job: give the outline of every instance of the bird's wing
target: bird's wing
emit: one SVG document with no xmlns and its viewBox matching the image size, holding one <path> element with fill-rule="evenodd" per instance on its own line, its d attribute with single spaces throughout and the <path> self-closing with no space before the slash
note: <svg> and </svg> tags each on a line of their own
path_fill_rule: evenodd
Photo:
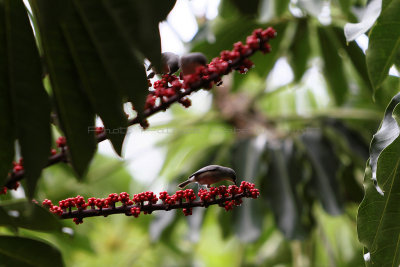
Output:
<svg viewBox="0 0 400 267">
<path fill-rule="evenodd" d="M 205 167 L 204 167 L 200 169 L 194 173 L 189 176 L 189 178 L 194 177 L 192 176 L 198 175 L 205 172 L 209 171 L 213 171 L 218 169 L 219 166 L 217 165 L 210 165 Z"/>
</svg>

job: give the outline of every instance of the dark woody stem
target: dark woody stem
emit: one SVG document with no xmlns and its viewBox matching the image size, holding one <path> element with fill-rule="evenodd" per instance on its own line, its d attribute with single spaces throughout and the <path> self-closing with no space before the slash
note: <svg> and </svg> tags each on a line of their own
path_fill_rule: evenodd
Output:
<svg viewBox="0 0 400 267">
<path fill-rule="evenodd" d="M 204 87 L 207 87 L 211 82 L 215 81 L 219 78 L 231 72 L 235 68 L 241 65 L 242 61 L 247 58 L 253 55 L 253 54 L 260 49 L 249 49 L 248 52 L 242 55 L 238 58 L 229 63 L 226 72 L 222 74 L 213 73 L 206 79 L 203 78 L 192 84 L 192 86 L 184 91 L 171 97 L 166 101 L 155 107 L 144 111 L 142 116 L 129 120 L 128 125 L 130 126 L 141 123 L 144 120 L 158 112 L 163 111 L 170 107 L 173 103 L 177 102 L 184 97 L 190 95 L 190 94 L 199 90 Z M 66 146 L 62 152 L 51 156 L 50 155 L 47 167 L 62 161 L 66 161 L 68 159 L 66 157 L 68 148 Z M 23 179 L 24 175 L 24 170 L 15 173 L 11 173 L 11 174 L 6 182 L 5 186 L 10 189 L 14 187 L 15 183 Z M 105 131 L 97 135 L 97 142 L 99 143 L 107 139 L 107 135 Z M 260 48 L 263 43 L 268 42 L 269 38 L 260 39 Z"/>
<path fill-rule="evenodd" d="M 184 202 L 176 204 L 155 204 L 133 205 L 124 205 L 117 207 L 113 208 L 93 209 L 81 210 L 77 210 L 70 212 L 64 212 L 60 217 L 61 219 L 82 218 L 100 216 L 106 216 L 114 214 L 123 214 L 130 215 L 130 209 L 133 207 L 139 207 L 141 212 L 145 212 L 150 213 L 156 210 L 166 210 L 187 208 L 200 207 L 206 207 L 217 204 L 222 205 L 226 201 L 236 200 L 245 197 L 250 197 L 247 191 L 230 197 L 216 199 L 208 201 L 198 201 Z"/>
</svg>

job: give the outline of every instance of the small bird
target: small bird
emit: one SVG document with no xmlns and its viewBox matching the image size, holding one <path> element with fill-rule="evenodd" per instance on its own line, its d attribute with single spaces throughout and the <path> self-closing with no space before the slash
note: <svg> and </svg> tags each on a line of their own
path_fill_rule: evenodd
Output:
<svg viewBox="0 0 400 267">
<path fill-rule="evenodd" d="M 161 54 L 161 64 L 162 62 L 161 70 L 156 70 L 151 63 L 147 69 L 149 72 L 152 68 L 152 72 L 146 77 L 150 79 L 154 77 L 156 73 L 159 74 L 168 74 L 170 75 L 178 71 L 179 67 L 179 56 L 174 53 L 170 52 L 165 52 Z"/>
<path fill-rule="evenodd" d="M 190 53 L 182 56 L 179 63 L 181 70 L 182 76 L 195 73 L 197 67 L 200 66 L 205 66 L 207 63 L 207 59 L 205 55 L 199 52 L 193 52 L 195 53 Z"/>
<path fill-rule="evenodd" d="M 205 185 L 209 188 L 211 184 L 213 184 L 225 180 L 232 181 L 236 185 L 236 174 L 234 170 L 230 168 L 217 165 L 210 165 L 200 169 L 191 175 L 189 176 L 188 180 L 178 185 L 178 187 L 183 188 L 189 184 L 196 182 L 201 185 Z"/>
</svg>

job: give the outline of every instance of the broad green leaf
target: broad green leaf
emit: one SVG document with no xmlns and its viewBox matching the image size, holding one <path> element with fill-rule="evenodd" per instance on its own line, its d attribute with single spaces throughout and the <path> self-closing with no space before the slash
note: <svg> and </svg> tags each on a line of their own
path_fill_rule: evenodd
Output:
<svg viewBox="0 0 400 267">
<path fill-rule="evenodd" d="M 0 188 L 4 185 L 9 171 L 12 167 L 11 163 L 14 157 L 14 145 L 15 135 L 13 121 L 13 116 L 11 102 L 11 98 L 9 90 L 8 73 L 8 68 L 6 36 L 5 15 L 4 0 L 0 1 L 0 58 L 3 60 L 0 60 L 0 130 L 0 151 Z"/>
<path fill-rule="evenodd" d="M 357 44 L 358 43 L 354 42 L 346 43 L 345 36 L 344 37 L 342 28 L 338 27 L 333 27 L 334 32 L 339 42 L 342 46 L 343 49 L 345 50 L 355 69 L 363 80 L 366 87 L 367 86 L 371 91 L 372 92 L 373 91 L 369 78 L 366 64 L 366 60 L 365 55 L 362 50 Z"/>
<path fill-rule="evenodd" d="M 332 30 L 332 28 L 328 27 L 318 27 L 318 34 L 322 56 L 324 61 L 323 66 L 323 71 L 331 92 L 335 100 L 337 105 L 341 105 L 345 100 L 348 90 L 348 86 L 346 77 L 343 68 L 343 61 L 338 52 L 338 42 Z"/>
<path fill-rule="evenodd" d="M 77 69 L 85 92 L 95 112 L 99 115 L 103 122 L 106 130 L 107 136 L 111 141 L 116 152 L 121 155 L 123 141 L 126 133 L 127 121 L 126 116 L 123 110 L 122 102 L 122 98 L 103 65 L 94 45 L 85 29 L 79 16 L 72 2 L 66 1 L 63 8 L 65 12 L 62 18 L 61 27 Z"/>
<path fill-rule="evenodd" d="M 362 136 L 359 132 L 354 129 L 352 129 L 346 124 L 342 121 L 335 119 L 325 119 L 325 124 L 333 128 L 334 132 L 334 138 L 342 137 L 346 142 L 346 146 L 349 150 L 348 152 L 361 158 L 365 163 L 369 156 L 369 151 L 368 144 L 363 140 Z M 332 142 L 336 142 L 338 140 L 332 140 Z"/>
<path fill-rule="evenodd" d="M 42 40 L 41 41 L 46 56 L 45 57 L 54 93 L 54 98 L 56 105 L 58 118 L 66 138 L 72 165 L 79 176 L 83 175 L 94 154 L 96 147 L 94 133 L 87 130 L 94 125 L 94 113 L 88 100 L 81 87 L 82 86 L 69 50 L 61 31 L 59 20 L 65 11 L 61 9 L 60 2 L 56 1 L 36 0 L 30 1 L 34 14 L 38 18 L 38 22 Z"/>
<path fill-rule="evenodd" d="M 359 207 L 357 219 L 357 228 L 359 240 L 367 249 L 370 254 L 370 260 L 366 262 L 366 266 L 399 266 L 400 262 L 400 251 L 399 247 L 400 231 L 398 224 L 399 219 L 400 185 L 400 139 L 397 138 L 381 152 L 378 161 L 376 175 L 384 195 L 380 194 L 376 189 L 372 177 L 372 169 L 367 165 L 364 178 L 365 196 Z M 397 108 L 396 114 L 400 115 L 400 108 Z"/>
<path fill-rule="evenodd" d="M 289 59 L 292 69 L 294 73 L 294 79 L 297 83 L 301 79 L 307 68 L 307 65 L 311 50 L 309 37 L 310 33 L 308 29 L 308 24 L 306 19 L 302 19 L 298 21 L 297 26 L 296 32 L 291 45 L 289 48 L 289 52 L 290 54 Z"/>
<path fill-rule="evenodd" d="M 133 46 L 124 36 L 125 32 L 124 27 L 116 23 L 113 18 L 111 10 L 103 2 L 95 0 L 85 0 L 83 1 L 74 1 L 76 8 L 100 58 L 101 62 L 109 76 L 113 81 L 119 91 L 124 97 L 124 101 L 128 101 L 132 102 L 136 110 L 140 112 L 143 111 L 146 97 L 148 93 L 148 84 L 145 70 L 143 62 L 139 60 L 133 48 Z"/>
<path fill-rule="evenodd" d="M 134 46 L 140 50 L 142 54 L 146 57 L 157 67 L 161 66 L 161 42 L 158 27 L 158 23 L 165 18 L 165 13 L 169 13 L 168 9 L 172 8 L 175 1 L 169 0 L 164 2 L 168 2 L 162 6 L 159 6 L 160 1 L 150 0 L 151 1 L 129 0 L 119 0 L 121 1 L 104 0 L 105 5 L 110 9 L 113 18 L 123 33 L 125 38 Z M 164 10 L 156 12 L 154 11 L 158 9 Z"/>
<path fill-rule="evenodd" d="M 236 7 L 239 11 L 241 13 L 244 15 L 256 16 L 259 9 L 260 1 L 260 0 L 247 1 L 237 0 L 230 0 Z"/>
<path fill-rule="evenodd" d="M 381 12 L 382 0 L 371 0 L 373 1 L 369 1 L 368 5 L 365 7 L 363 15 L 360 22 L 356 23 L 347 23 L 344 27 L 344 33 L 346 37 L 347 42 L 349 42 L 353 41 L 358 37 L 366 32 L 372 27 L 379 16 Z M 341 0 L 341 4 L 343 2 L 349 2 L 351 1 Z"/>
<path fill-rule="evenodd" d="M 390 102 L 386 109 L 385 114 L 379 129 L 374 135 L 370 147 L 370 159 L 369 163 L 371 167 L 372 173 L 372 180 L 378 183 L 378 186 L 381 186 L 384 184 L 382 181 L 378 180 L 377 171 L 378 167 L 378 163 L 380 155 L 393 141 L 397 139 L 400 133 L 400 129 L 399 125 L 394 116 L 398 116 L 399 115 L 394 113 L 395 109 L 398 109 L 398 105 L 400 102 L 400 93 L 398 93 Z M 379 187 L 377 187 L 377 190 L 380 191 Z"/>
<path fill-rule="evenodd" d="M 220 3 L 218 12 L 218 16 L 221 18 L 226 19 L 236 18 L 240 17 L 240 13 L 238 9 L 234 6 L 231 0 L 221 0 Z"/>
<path fill-rule="evenodd" d="M 321 133 L 316 131 L 311 133 L 311 131 L 303 134 L 301 140 L 305 145 L 309 160 L 312 166 L 313 170 L 312 178 L 311 182 L 317 195 L 321 202 L 324 209 L 331 215 L 337 215 L 342 213 L 343 207 L 337 176 L 337 172 L 339 167 L 339 162 L 331 145 Z"/>
<path fill-rule="evenodd" d="M 375 90 L 381 87 L 382 83 L 387 76 L 390 68 L 393 64 L 396 56 L 399 51 L 400 47 L 400 0 L 387 1 L 387 5 L 383 8 L 381 13 L 369 36 L 369 45 L 366 54 L 366 59 L 369 76 L 372 84 Z"/>
<path fill-rule="evenodd" d="M 29 229 L 37 231 L 57 231 L 61 230 L 61 224 L 59 219 L 44 208 L 36 204 L 30 203 L 26 201 L 22 200 L 17 200 L 13 201 L 2 202 L 0 205 L 1 209 L 8 214 L 8 218 L 0 218 L 0 225 L 7 225 Z"/>
<path fill-rule="evenodd" d="M 48 96 L 43 86 L 41 78 L 42 74 L 41 72 L 42 68 L 33 33 L 25 7 L 22 1 L 6 0 L 5 2 L 7 38 L 8 64 L 10 93 L 12 101 L 16 135 L 18 139 L 20 146 L 24 163 L 25 175 L 27 183 L 27 189 L 29 197 L 33 197 L 37 181 L 43 168 L 47 165 L 51 142 L 50 121 L 50 104 Z"/>
<path fill-rule="evenodd" d="M 2 265 L 5 264 L 4 266 L 12 266 L 43 267 L 53 267 L 64 266 L 61 253 L 59 250 L 52 245 L 36 240 L 29 238 L 13 236 L 0 235 L 0 261 Z"/>
<path fill-rule="evenodd" d="M 254 183 L 258 172 L 259 172 L 261 156 L 267 141 L 265 136 L 259 136 L 259 137 L 240 140 L 236 145 L 233 152 L 232 167 L 236 172 L 238 180 L 237 183 L 239 184 L 241 180 L 249 181 Z M 262 213 L 260 208 L 261 204 L 259 201 L 254 201 L 246 199 L 243 199 L 243 206 L 247 208 L 235 209 L 233 218 L 235 222 L 234 229 L 239 239 L 243 242 L 251 242 L 257 239 L 261 233 L 261 227 Z M 246 232 L 242 230 L 246 228 Z"/>
<path fill-rule="evenodd" d="M 301 221 L 302 203 L 298 198 L 296 190 L 297 179 L 301 177 L 301 173 L 295 173 L 294 177 L 292 171 L 295 166 L 290 166 L 290 157 L 294 157 L 293 143 L 285 142 L 287 143 L 281 143 L 269 145 L 269 151 L 268 172 L 265 178 L 265 188 L 266 194 L 264 197 L 268 199 L 278 227 L 283 233 L 285 237 L 289 239 L 302 238 L 305 233 Z"/>
<path fill-rule="evenodd" d="M 400 48 L 395 58 L 394 63 L 397 68 L 398 71 L 400 71 Z"/>
<path fill-rule="evenodd" d="M 278 1 L 274 1 L 275 7 L 276 16 L 280 17 L 283 14 L 288 10 L 289 6 L 290 0 L 280 0 Z"/>
<path fill-rule="evenodd" d="M 347 14 L 350 13 L 350 9 L 352 2 L 347 0 L 339 0 L 339 4 L 343 12 Z"/>
<path fill-rule="evenodd" d="M 1 205 L 0 208 L 0 225 L 4 225 L 13 226 L 13 222 L 11 217 L 8 214 L 6 210 L 7 209 L 4 209 Z"/>
<path fill-rule="evenodd" d="M 171 10 L 173 9 L 176 3 L 176 0 L 171 0 L 163 1 L 153 0 L 151 1 L 147 1 L 153 9 L 152 12 L 154 12 L 154 15 L 153 15 L 156 20 L 156 21 L 160 22 L 166 19 Z"/>
</svg>

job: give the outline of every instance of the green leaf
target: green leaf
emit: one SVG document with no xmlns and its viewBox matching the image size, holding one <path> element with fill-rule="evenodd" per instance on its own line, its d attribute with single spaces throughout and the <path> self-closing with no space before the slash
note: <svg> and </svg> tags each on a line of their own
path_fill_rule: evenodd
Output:
<svg viewBox="0 0 400 267">
<path fill-rule="evenodd" d="M 249 181 L 250 182 L 254 182 L 260 167 L 260 158 L 265 147 L 266 143 L 266 136 L 260 136 L 257 138 L 240 140 L 235 146 L 233 153 L 233 168 L 236 172 L 238 179 Z M 241 204 L 247 208 L 235 209 L 233 218 L 235 222 L 234 228 L 237 236 L 243 242 L 251 242 L 257 239 L 261 233 L 261 228 L 262 212 L 260 208 L 261 202 L 248 200 L 243 199 L 243 204 Z M 236 181 L 240 184 L 240 180 Z M 246 232 L 242 230 L 246 228 Z"/>
<path fill-rule="evenodd" d="M 382 181 L 379 181 L 377 176 L 378 162 L 380 155 L 393 141 L 397 139 L 400 133 L 400 128 L 395 116 L 399 116 L 395 112 L 396 108 L 398 111 L 398 107 L 400 102 L 400 92 L 394 96 L 389 104 L 386 109 L 385 114 L 379 129 L 374 135 L 370 147 L 370 159 L 369 163 L 371 167 L 372 173 L 372 180 L 378 183 L 378 186 L 384 185 L 383 184 Z M 379 187 L 376 190 L 380 191 Z"/>
<path fill-rule="evenodd" d="M 341 105 L 345 100 L 347 94 L 348 88 L 347 80 L 343 70 L 343 62 L 342 58 L 338 55 L 338 42 L 333 33 L 332 28 L 328 27 L 318 27 L 318 34 L 322 56 L 324 63 L 323 71 L 327 82 L 331 92 L 336 102 L 336 104 Z"/>
<path fill-rule="evenodd" d="M 106 129 L 106 133 L 112 133 L 107 136 L 111 141 L 116 152 L 121 155 L 123 141 L 126 133 L 127 121 L 126 116 L 123 110 L 122 102 L 122 97 L 119 93 L 103 65 L 99 56 L 97 55 L 95 47 L 84 27 L 80 18 L 72 2 L 68 1 L 63 3 L 65 12 L 63 15 L 61 26 L 66 40 L 70 50 L 78 72 L 82 82 L 83 88 L 91 103 L 95 111 L 101 118 Z"/>
<path fill-rule="evenodd" d="M 400 0 L 391 0 L 393 1 L 388 1 L 381 13 L 369 36 L 369 45 L 366 54 L 366 59 L 369 76 L 372 84 L 375 90 L 379 89 L 387 76 L 390 68 L 393 64 L 396 56 L 400 48 Z"/>
<path fill-rule="evenodd" d="M 123 26 L 121 26 L 114 21 L 111 10 L 106 7 L 104 3 L 96 0 L 86 0 L 84 1 L 74 1 L 75 6 L 92 41 L 103 65 L 109 76 L 113 81 L 120 93 L 125 97 L 124 101 L 128 101 L 132 102 L 136 110 L 140 112 L 143 111 L 146 97 L 148 93 L 148 85 L 146 73 L 143 62 L 139 60 L 132 44 L 124 37 L 126 33 Z"/>
<path fill-rule="evenodd" d="M 62 129 L 66 136 L 72 165 L 79 176 L 83 175 L 94 154 L 96 147 L 94 133 L 87 130 L 94 125 L 94 113 L 87 97 L 82 90 L 78 74 L 67 45 L 61 31 L 59 20 L 65 11 L 61 9 L 60 2 L 56 1 L 36 0 L 31 0 L 31 5 L 35 15 L 37 17 L 42 39 L 42 45 L 44 49 L 45 56 L 54 94 L 57 111 Z"/>
<path fill-rule="evenodd" d="M 157 0 L 151 0 L 145 2 L 150 5 L 152 9 L 153 16 L 156 21 L 160 22 L 166 19 L 171 10 L 173 9 L 176 3 L 176 0 L 159 1 Z"/>
<path fill-rule="evenodd" d="M 245 15 L 256 16 L 259 8 L 260 2 L 260 0 L 247 1 L 237 0 L 230 0 L 243 15 Z"/>
<path fill-rule="evenodd" d="M 295 79 L 294 77 L 295 82 L 300 81 L 307 68 L 308 59 L 310 55 L 311 50 L 309 37 L 310 33 L 308 29 L 308 24 L 306 19 L 302 19 L 298 21 L 296 32 L 291 45 L 289 48 L 290 55 L 289 57 L 289 61 L 293 70 Z"/>
<path fill-rule="evenodd" d="M 359 240 L 367 249 L 370 254 L 370 261 L 366 262 L 367 266 L 399 266 L 400 262 L 400 252 L 399 248 L 400 230 L 398 226 L 399 217 L 400 187 L 400 139 L 397 138 L 381 152 L 377 166 L 376 176 L 385 195 L 381 195 L 376 189 L 373 182 L 371 168 L 367 166 L 364 179 L 365 197 L 359 207 L 357 219 L 357 229 Z M 400 109 L 397 108 L 396 114 L 399 115 Z"/>
<path fill-rule="evenodd" d="M 346 40 L 344 35 L 343 34 L 343 29 L 339 27 L 333 27 L 333 30 L 339 42 L 342 46 L 342 47 L 346 52 L 351 62 L 354 66 L 355 69 L 358 73 L 364 82 L 365 86 L 367 86 L 371 91 L 372 93 L 373 89 L 369 79 L 366 63 L 366 60 L 365 55 L 362 50 L 357 44 L 358 43 L 354 42 L 346 43 Z"/>
<path fill-rule="evenodd" d="M 0 205 L 1 210 L 2 210 L 8 214 L 8 217 L 0 217 L 0 225 L 7 225 L 29 229 L 37 231 L 57 231 L 61 230 L 61 226 L 60 219 L 56 218 L 52 213 L 40 206 L 36 204 L 30 203 L 27 201 L 15 200 L 17 201 L 12 201 L 2 202 Z"/>
<path fill-rule="evenodd" d="M 311 132 L 311 131 L 303 134 L 301 140 L 305 144 L 309 160 L 312 166 L 313 170 L 312 178 L 311 182 L 317 195 L 321 202 L 324 209 L 331 215 L 337 215 L 342 213 L 343 209 L 343 205 L 339 189 L 337 177 L 337 172 L 339 167 L 339 163 L 334 151 L 329 143 L 319 131 Z"/>
<path fill-rule="evenodd" d="M 0 207 L 0 225 L 5 225 L 12 226 L 14 225 L 12 219 L 8 214 L 6 210 L 1 206 Z"/>
<path fill-rule="evenodd" d="M 149 59 L 156 68 L 161 66 L 161 41 L 158 27 L 158 23 L 165 18 L 164 14 L 169 13 L 168 9 L 173 7 L 174 1 L 169 0 L 169 3 L 159 6 L 160 1 L 150 0 L 152 1 L 126 0 L 114 1 L 104 0 L 105 5 L 110 9 L 113 18 L 123 33 L 125 38 L 134 46 L 139 49 L 142 54 Z M 158 9 L 165 10 L 162 12 L 154 12 Z"/>
<path fill-rule="evenodd" d="M 12 167 L 12 161 L 14 157 L 14 145 L 15 135 L 13 121 L 13 115 L 12 111 L 11 98 L 9 90 L 8 73 L 8 67 L 7 55 L 8 55 L 6 43 L 6 34 L 5 17 L 4 0 L 0 1 L 0 58 L 3 60 L 0 60 L 0 130 L 0 170 L 0 188 L 4 185 L 9 171 Z"/>
<path fill-rule="evenodd" d="M 341 137 L 345 139 L 346 143 L 346 148 L 348 148 L 350 153 L 359 157 L 362 159 L 363 163 L 367 160 L 369 156 L 368 145 L 362 137 L 362 135 L 356 130 L 352 129 L 348 126 L 343 121 L 335 119 L 328 119 L 323 122 L 333 128 L 335 132 L 333 135 L 332 142 L 338 141 L 333 139 L 334 138 Z"/>
<path fill-rule="evenodd" d="M 276 16 L 280 17 L 281 15 L 285 13 L 286 9 L 287 11 L 289 7 L 290 0 L 279 0 L 279 1 L 274 1 L 275 7 Z"/>
<path fill-rule="evenodd" d="M 46 243 L 29 238 L 13 236 L 0 235 L 0 261 L 2 265 L 5 264 L 4 266 L 25 266 L 29 267 L 33 266 L 38 267 L 53 267 L 64 266 L 61 253 L 58 249 L 53 246 Z"/>
<path fill-rule="evenodd" d="M 292 172 L 294 166 L 290 166 L 290 158 L 293 157 L 293 142 L 287 142 L 285 143 L 281 143 L 269 145 L 269 152 L 268 171 L 265 183 L 266 192 L 265 195 L 269 202 L 275 218 L 277 226 L 282 232 L 286 238 L 291 239 L 300 238 L 304 237 L 305 232 L 301 223 L 302 202 L 298 198 L 295 188 L 298 181 L 295 180 L 301 175 L 297 172 L 293 177 Z"/>
<path fill-rule="evenodd" d="M 352 2 L 347 0 L 339 0 L 340 8 L 341 6 L 342 11 L 346 14 L 350 13 L 350 9 Z"/>
<path fill-rule="evenodd" d="M 43 168 L 47 165 L 51 142 L 50 121 L 50 103 L 41 80 L 42 70 L 40 58 L 37 49 L 29 19 L 24 5 L 22 1 L 5 0 L 6 16 L 8 62 L 9 70 L 9 83 L 13 107 L 13 112 L 16 129 L 16 134 L 21 148 L 22 156 L 24 161 L 25 177 L 27 182 L 28 196 L 33 197 L 37 181 Z"/>
</svg>

